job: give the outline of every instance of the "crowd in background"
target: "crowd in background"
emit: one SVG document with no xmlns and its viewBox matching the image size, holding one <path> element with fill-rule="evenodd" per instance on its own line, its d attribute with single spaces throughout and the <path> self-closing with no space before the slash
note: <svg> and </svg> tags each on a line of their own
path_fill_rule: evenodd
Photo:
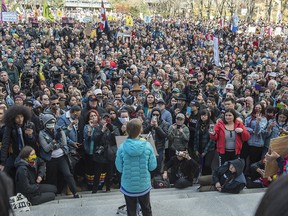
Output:
<svg viewBox="0 0 288 216">
<path fill-rule="evenodd" d="M 61 192 L 66 184 L 76 199 L 78 186 L 85 187 L 95 193 L 101 188 L 101 175 L 105 173 L 105 189 L 108 193 L 111 188 L 119 183 L 119 174 L 115 168 L 117 146 L 116 137 L 127 135 L 126 126 L 130 119 L 137 118 L 141 120 L 144 134 L 152 134 L 157 152 L 157 168 L 152 173 L 152 177 L 163 175 L 164 180 L 169 177 L 171 183 L 182 187 L 191 186 L 198 174 L 211 175 L 212 171 L 223 165 L 228 161 L 242 158 L 245 163 L 242 169 L 251 186 L 255 186 L 263 175 L 263 158 L 277 158 L 277 153 L 268 151 L 271 138 L 288 135 L 288 73 L 287 44 L 286 37 L 272 37 L 266 29 L 259 35 L 247 33 L 245 23 L 239 26 L 240 32 L 232 33 L 230 27 L 221 27 L 216 20 L 208 22 L 201 22 L 189 20 L 166 20 L 162 22 L 152 21 L 149 25 L 135 19 L 133 27 L 121 27 L 119 22 L 110 25 L 109 31 L 102 32 L 96 25 L 86 33 L 87 24 L 75 23 L 71 26 L 39 22 L 37 28 L 30 23 L 18 24 L 1 23 L 0 32 L 0 57 L 1 61 L 0 84 L 0 120 L 1 160 L 0 171 L 4 170 L 15 180 L 16 190 L 23 193 L 36 204 L 43 201 L 34 197 L 46 192 L 44 200 L 54 199 L 52 194 Z M 219 65 L 215 65 L 213 36 L 217 37 L 219 45 Z M 119 31 L 130 32 L 131 36 L 123 38 L 118 35 Z M 24 190 L 29 186 L 29 191 Z"/>
</svg>

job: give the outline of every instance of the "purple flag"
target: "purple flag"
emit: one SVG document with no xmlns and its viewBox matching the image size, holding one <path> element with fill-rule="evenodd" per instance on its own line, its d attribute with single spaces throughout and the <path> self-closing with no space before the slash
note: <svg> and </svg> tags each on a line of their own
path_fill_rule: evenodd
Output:
<svg viewBox="0 0 288 216">
<path fill-rule="evenodd" d="M 2 7 L 1 12 L 7 12 L 7 9 L 5 4 L 5 0 L 2 0 Z"/>
</svg>

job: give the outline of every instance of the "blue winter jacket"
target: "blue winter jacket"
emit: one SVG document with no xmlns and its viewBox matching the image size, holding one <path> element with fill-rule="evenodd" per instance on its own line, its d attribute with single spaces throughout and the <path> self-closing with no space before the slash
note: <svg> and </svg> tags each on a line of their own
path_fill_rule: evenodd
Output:
<svg viewBox="0 0 288 216">
<path fill-rule="evenodd" d="M 150 190 L 151 186 L 151 180 L 150 171 L 153 171 L 157 166 L 156 158 L 152 147 L 150 143 L 145 140 L 133 139 L 129 138 L 118 147 L 117 154 L 115 164 L 118 171 L 122 173 L 121 180 L 121 186 L 126 192 L 131 193 L 135 193 L 140 194 L 145 191 Z"/>
</svg>

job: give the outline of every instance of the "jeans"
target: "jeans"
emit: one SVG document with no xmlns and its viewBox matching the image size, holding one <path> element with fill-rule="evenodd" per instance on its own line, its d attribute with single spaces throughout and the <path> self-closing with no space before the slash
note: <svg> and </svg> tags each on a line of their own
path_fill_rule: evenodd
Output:
<svg viewBox="0 0 288 216">
<path fill-rule="evenodd" d="M 46 172 L 46 183 L 48 184 L 52 184 L 56 186 L 59 190 L 58 174 L 60 173 L 63 175 L 64 179 L 68 185 L 70 189 L 73 194 L 76 194 L 77 191 L 76 186 L 75 180 L 71 171 L 68 159 L 66 155 L 64 155 L 58 158 L 53 158 L 49 161 L 46 164 L 47 171 Z"/>
<path fill-rule="evenodd" d="M 143 216 L 152 216 L 152 211 L 150 201 L 150 192 L 148 192 L 148 193 L 142 196 L 136 197 L 132 197 L 125 195 L 124 195 L 126 203 L 127 209 L 127 216 L 136 216 L 137 214 L 137 200 L 140 204 Z"/>
</svg>

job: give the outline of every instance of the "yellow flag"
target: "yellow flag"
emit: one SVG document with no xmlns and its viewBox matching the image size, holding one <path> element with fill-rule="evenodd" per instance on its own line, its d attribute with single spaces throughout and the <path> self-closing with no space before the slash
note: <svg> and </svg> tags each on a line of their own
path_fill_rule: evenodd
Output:
<svg viewBox="0 0 288 216">
<path fill-rule="evenodd" d="M 112 15 L 108 15 L 108 21 L 112 21 L 113 19 Z"/>
<path fill-rule="evenodd" d="M 133 24 L 133 20 L 132 17 L 128 15 L 127 17 L 126 15 L 126 26 L 131 26 L 132 28 Z"/>
<path fill-rule="evenodd" d="M 43 3 L 43 12 L 42 16 L 48 20 L 52 22 L 55 22 L 55 19 L 50 10 L 49 6 L 47 4 L 46 0 L 44 0 Z"/>
<path fill-rule="evenodd" d="M 62 11 L 60 10 L 57 11 L 57 16 L 60 17 L 64 16 L 63 15 Z"/>
</svg>

